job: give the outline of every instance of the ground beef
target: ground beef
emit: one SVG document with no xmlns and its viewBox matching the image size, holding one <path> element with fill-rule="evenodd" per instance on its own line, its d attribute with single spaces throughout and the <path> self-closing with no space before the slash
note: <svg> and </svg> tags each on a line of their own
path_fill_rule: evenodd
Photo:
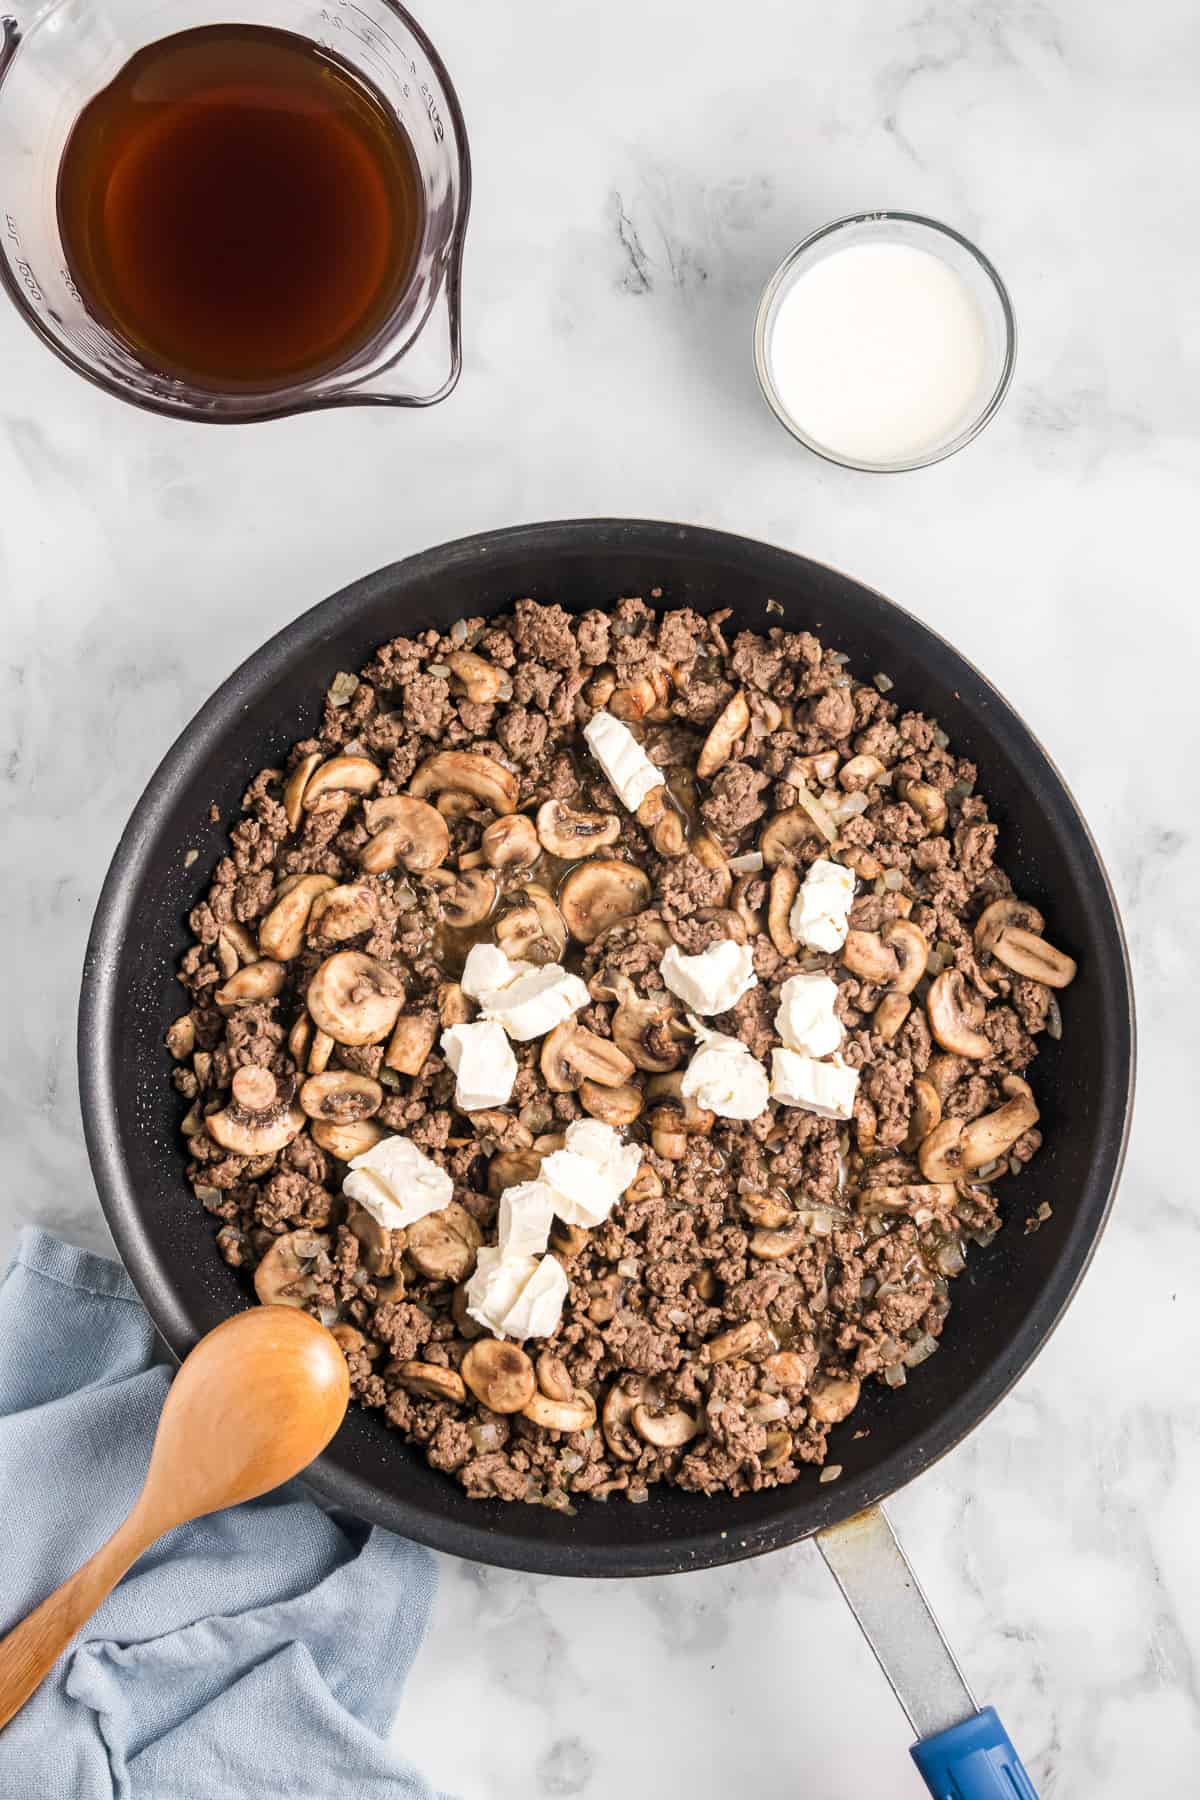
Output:
<svg viewBox="0 0 1200 1800">
<path fill-rule="evenodd" d="M 847 677 L 843 658 L 806 633 L 724 634 L 725 614 L 663 613 L 639 596 L 579 616 L 522 598 L 510 617 L 396 638 L 327 694 L 318 732 L 249 782 L 228 849 L 188 917 L 194 939 L 179 969 L 191 1010 L 171 1031 L 192 1183 L 223 1257 L 249 1283 L 287 1249 L 302 1272 L 282 1296 L 336 1323 L 355 1396 L 473 1497 L 568 1506 L 586 1496 L 640 1498 L 653 1482 L 734 1495 L 806 1479 L 829 1454 L 828 1384 L 880 1378 L 941 1333 L 951 1303 L 941 1265 L 999 1230 L 1005 1192 L 1042 1142 L 1030 1123 L 981 1181 L 927 1172 L 911 1137 L 920 1080 L 934 1089 L 945 1121 L 965 1126 L 1019 1096 L 1041 1033 L 1061 1021 L 1052 993 L 974 946 L 983 907 L 1011 892 L 973 764 L 955 758 L 938 723 Z M 547 1086 L 539 1041 L 515 1046 L 519 1070 L 509 1106 L 463 1116 L 436 1040 L 415 1075 L 387 1043 L 335 1043 L 315 1031 L 304 999 L 326 956 L 349 950 L 385 965 L 404 988 L 404 1016 L 431 1034 L 464 1009 L 456 982 L 471 943 L 537 917 L 536 958 L 560 958 L 591 985 L 575 1024 L 620 1049 L 623 1005 L 648 1005 L 657 1017 L 653 1070 L 635 1067 L 622 1086 L 662 1085 L 627 1130 L 643 1151 L 638 1181 L 603 1224 L 554 1238 L 570 1286 L 557 1331 L 525 1349 L 561 1358 L 576 1394 L 687 1412 L 694 1437 L 665 1449 L 612 1422 L 561 1434 L 459 1397 L 458 1372 L 479 1330 L 411 1233 L 376 1230 L 343 1196 L 346 1161 L 382 1131 L 402 1133 L 451 1176 L 460 1229 L 495 1244 L 500 1192 L 558 1145 L 567 1123 L 613 1104 L 613 1089 Z M 692 954 L 731 937 L 750 946 L 757 983 L 711 1024 L 769 1063 L 784 981 L 823 968 L 836 980 L 844 1059 L 860 1080 L 849 1124 L 776 1103 L 747 1123 L 682 1111 L 673 1086 L 695 1047 L 667 1007 L 659 962 L 669 942 Z M 565 865 L 551 856 L 505 861 L 485 793 L 436 794 L 448 849 L 436 868 L 363 867 L 378 826 L 363 803 L 404 792 L 424 759 L 449 748 L 492 758 L 513 782 L 518 821 L 554 799 L 618 818 L 619 835 L 599 853 L 645 873 L 644 906 L 580 943 L 553 912 Z M 866 810 L 841 820 L 836 841 L 801 840 L 801 871 L 819 852 L 858 871 L 852 929 L 883 938 L 904 919 L 937 951 L 898 1021 L 878 971 L 795 944 L 769 912 L 773 867 L 735 881 L 720 859 L 755 848 L 767 812 L 797 805 L 800 781 L 831 808 L 858 792 Z M 602 705 L 629 720 L 666 782 L 695 848 L 679 854 L 622 807 L 578 735 Z M 987 1054 L 971 1058 L 934 1043 L 927 1004 L 938 967 L 951 965 L 978 1000 Z M 289 831 L 287 784 L 310 758 L 340 752 L 375 762 L 367 789 L 329 787 Z M 355 890 L 291 946 L 266 938 L 265 919 L 304 875 Z M 246 1069 L 275 1087 L 261 1122 L 308 1120 L 282 1148 L 253 1153 L 254 1122 L 233 1085 Z M 737 692 L 746 695 L 750 725 L 722 767 L 700 781 L 696 759 L 713 722 Z M 799 757 L 877 757 L 884 773 L 837 780 Z M 934 830 L 904 795 L 906 780 L 935 788 L 947 805 Z M 321 1071 L 348 1095 L 346 1118 L 321 1118 Z M 477 691 L 454 662 L 463 650 L 493 670 Z M 250 1131 L 222 1145 L 218 1112 Z M 460 925 L 481 892 L 489 918 Z"/>
</svg>

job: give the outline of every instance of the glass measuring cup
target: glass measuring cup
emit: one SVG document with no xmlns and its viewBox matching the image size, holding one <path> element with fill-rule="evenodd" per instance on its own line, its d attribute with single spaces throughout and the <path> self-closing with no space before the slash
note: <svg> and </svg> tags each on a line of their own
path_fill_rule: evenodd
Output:
<svg viewBox="0 0 1200 1800">
<path fill-rule="evenodd" d="M 200 422 L 248 422 L 336 406 L 366 404 L 420 407 L 437 403 L 453 390 L 461 369 L 460 294 L 462 256 L 471 185 L 469 149 L 460 106 L 444 66 L 422 30 L 395 0 L 116 0 L 48 0 L 23 20 L 0 14 L 0 280 L 33 330 L 66 364 L 107 392 L 153 412 Z M 391 316 L 352 358 L 325 374 L 259 390 L 215 393 L 150 368 L 86 308 L 68 269 L 56 211 L 57 176 L 65 144 L 80 110 L 146 45 L 192 27 L 232 22 L 287 29 L 335 54 L 373 86 L 408 135 L 418 165 L 425 204 L 423 233 L 412 275 Z"/>
</svg>

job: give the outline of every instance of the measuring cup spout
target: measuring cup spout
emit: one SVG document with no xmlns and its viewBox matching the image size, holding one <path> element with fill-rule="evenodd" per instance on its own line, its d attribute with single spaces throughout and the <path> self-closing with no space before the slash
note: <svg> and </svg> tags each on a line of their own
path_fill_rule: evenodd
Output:
<svg viewBox="0 0 1200 1800">
<path fill-rule="evenodd" d="M 461 242 L 454 246 L 443 284 L 436 294 L 427 315 L 405 347 L 390 361 L 343 389 L 336 404 L 371 404 L 418 408 L 431 406 L 446 398 L 456 388 L 461 372 Z"/>
</svg>

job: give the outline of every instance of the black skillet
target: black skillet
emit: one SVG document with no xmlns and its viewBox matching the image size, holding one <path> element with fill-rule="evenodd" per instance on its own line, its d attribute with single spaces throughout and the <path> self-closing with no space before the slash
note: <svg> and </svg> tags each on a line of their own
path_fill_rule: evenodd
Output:
<svg viewBox="0 0 1200 1800">
<path fill-rule="evenodd" d="M 1129 965 L 1112 891 L 1089 831 L 1047 754 L 1002 697 L 939 636 L 845 574 L 761 543 L 694 527 L 640 521 L 578 520 L 483 534 L 425 552 L 360 580 L 300 617 L 252 656 L 199 712 L 161 763 L 127 826 L 101 893 L 85 964 L 79 1030 L 80 1095 L 91 1162 L 110 1227 L 153 1320 L 176 1356 L 253 1296 L 214 1251 L 213 1224 L 187 1190 L 164 1032 L 182 1005 L 173 970 L 187 942 L 184 919 L 225 848 L 225 826 L 208 823 L 209 806 L 231 821 L 250 776 L 313 730 L 325 686 L 337 670 L 356 670 L 386 638 L 502 610 L 523 595 L 581 610 L 661 588 L 663 606 L 731 607 L 731 627 L 810 629 L 851 655 L 850 671 L 865 679 L 886 671 L 901 705 L 937 715 L 958 751 L 974 760 L 1001 833 L 1001 858 L 1019 894 L 1042 909 L 1081 972 L 1063 998 L 1063 1041 L 1045 1041 L 1034 1070 L 1046 1147 L 1005 1195 L 1009 1225 L 953 1285 L 954 1304 L 939 1352 L 897 1393 L 871 1383 L 851 1421 L 834 1432 L 830 1459 L 842 1465 L 841 1479 L 821 1485 L 815 1471 L 791 1486 L 734 1500 L 653 1487 L 646 1505 L 583 1503 L 573 1518 L 532 1507 L 473 1502 L 370 1414 L 357 1410 L 307 1477 L 320 1497 L 440 1550 L 505 1567 L 581 1577 L 651 1575 L 735 1562 L 837 1525 L 892 1493 L 954 1446 L 997 1404 L 1032 1361 L 1072 1298 L 1106 1220 L 1123 1157 L 1134 1078 L 1134 1019 Z M 1053 1212 L 1030 1236 L 1022 1222 L 1045 1201 Z"/>
</svg>

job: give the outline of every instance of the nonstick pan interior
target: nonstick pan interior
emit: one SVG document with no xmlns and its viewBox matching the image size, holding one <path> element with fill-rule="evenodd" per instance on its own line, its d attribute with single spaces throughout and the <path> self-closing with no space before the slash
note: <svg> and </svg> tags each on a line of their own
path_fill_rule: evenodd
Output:
<svg viewBox="0 0 1200 1800">
<path fill-rule="evenodd" d="M 649 522 L 588 520 L 514 528 L 442 546 L 366 577 L 301 617 L 249 659 L 189 724 L 152 779 L 119 845 L 98 906 L 85 967 L 78 1042 L 84 1124 L 100 1196 L 125 1261 L 156 1324 L 175 1354 L 252 1297 L 250 1286 L 218 1258 L 212 1225 L 187 1188 L 164 1033 L 182 1005 L 173 970 L 187 942 L 184 920 L 225 848 L 224 828 L 207 822 L 211 804 L 230 822 L 250 777 L 311 731 L 333 673 L 358 668 L 384 639 L 503 609 L 523 595 L 581 610 L 661 588 L 663 606 L 730 607 L 729 629 L 811 629 L 848 653 L 860 679 L 887 672 L 900 705 L 936 714 L 959 752 L 973 759 L 1001 832 L 1000 857 L 1020 894 L 1044 910 L 1081 973 L 1064 998 L 1063 1042 L 1045 1040 L 1033 1072 L 1046 1147 L 1005 1195 L 1007 1227 L 952 1286 L 954 1305 L 938 1352 L 899 1393 L 871 1383 L 851 1420 L 833 1433 L 830 1458 L 844 1468 L 840 1481 L 820 1485 L 815 1470 L 791 1486 L 733 1500 L 652 1487 L 647 1504 L 581 1502 L 574 1518 L 533 1507 L 474 1501 L 371 1415 L 357 1409 L 309 1477 L 320 1496 L 432 1547 L 498 1565 L 577 1576 L 656 1574 L 736 1560 L 792 1542 L 885 1497 L 951 1447 L 987 1413 L 1025 1369 L 1067 1305 L 1103 1226 L 1123 1154 L 1133 1082 L 1133 998 L 1120 924 L 1103 867 L 1075 804 L 1040 746 L 998 693 L 941 638 L 873 592 L 834 570 L 762 544 L 707 530 Z M 1054 1210 L 1036 1234 L 1022 1228 L 1043 1201 Z"/>
</svg>

